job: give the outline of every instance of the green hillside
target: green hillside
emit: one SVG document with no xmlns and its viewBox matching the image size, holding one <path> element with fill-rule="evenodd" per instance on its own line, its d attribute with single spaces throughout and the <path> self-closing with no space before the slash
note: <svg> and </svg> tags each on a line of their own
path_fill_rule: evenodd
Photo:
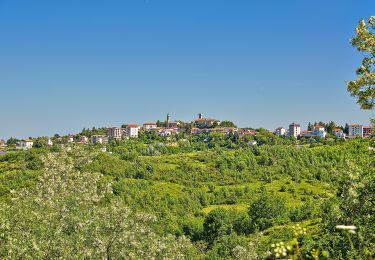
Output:
<svg viewBox="0 0 375 260">
<path fill-rule="evenodd" d="M 71 219 L 85 219 L 85 214 L 94 214 L 81 204 L 70 204 L 72 199 L 84 195 L 94 187 L 100 190 L 104 187 L 109 189 L 102 198 L 90 202 L 98 213 L 115 205 L 120 209 L 128 209 L 135 214 L 146 214 L 155 219 L 144 224 L 158 241 L 166 239 L 164 247 L 167 248 L 180 239 L 185 239 L 181 251 L 183 258 L 222 259 L 247 259 L 254 255 L 259 258 L 275 258 L 277 244 L 282 256 L 283 244 L 287 254 L 302 258 L 344 258 L 358 254 L 358 246 L 362 247 L 362 254 L 373 255 L 373 232 L 369 221 L 360 231 L 370 236 L 364 239 L 354 235 L 350 242 L 344 233 L 335 229 L 336 225 L 359 225 L 360 217 L 349 212 L 369 212 L 368 193 L 361 193 L 366 181 L 374 176 L 373 155 L 369 150 L 369 140 L 332 141 L 297 146 L 294 142 L 275 138 L 276 142 L 250 147 L 244 142 L 225 137 L 218 140 L 209 135 L 185 142 L 178 139 L 153 140 L 144 136 L 138 140 L 110 141 L 107 152 L 101 152 L 97 146 L 70 145 L 10 152 L 0 157 L 0 194 L 3 205 L 11 205 L 19 199 L 18 207 L 29 208 L 29 212 L 15 208 L 1 211 L 3 222 L 13 226 L 2 227 L 3 232 L 0 253 L 5 257 L 10 249 L 24 248 L 25 252 L 34 252 L 34 245 L 13 243 L 11 239 L 20 239 L 14 229 L 20 227 L 27 229 L 34 228 L 51 229 L 59 227 L 64 236 L 72 240 L 79 239 L 74 235 L 84 235 L 79 228 L 67 229 L 58 225 L 61 212 L 55 210 L 60 207 L 72 207 L 70 212 L 78 212 Z M 40 191 L 39 185 L 51 185 L 51 181 L 56 182 L 56 178 L 62 183 L 46 190 L 58 189 L 49 196 L 56 197 L 57 207 L 51 208 L 43 204 L 43 209 L 35 207 L 35 201 L 45 197 Z M 41 216 L 51 214 L 50 221 L 56 221 L 56 226 L 45 226 L 35 217 L 40 210 Z M 85 180 L 72 176 L 74 184 L 66 177 L 59 179 L 68 171 L 88 174 Z M 82 252 L 90 248 L 87 240 L 79 240 Z M 18 215 L 29 219 L 28 223 L 19 223 L 13 216 Z M 117 221 L 125 221 L 119 214 L 118 219 L 109 211 L 106 216 Z M 28 238 L 37 240 L 41 233 L 31 232 Z M 103 228 L 106 223 L 98 222 L 95 230 Z M 56 175 L 46 179 L 46 171 Z M 357 195 L 353 195 L 351 184 L 355 186 Z M 99 237 L 111 231 L 104 229 Z M 73 245 L 64 245 L 66 250 Z"/>
</svg>

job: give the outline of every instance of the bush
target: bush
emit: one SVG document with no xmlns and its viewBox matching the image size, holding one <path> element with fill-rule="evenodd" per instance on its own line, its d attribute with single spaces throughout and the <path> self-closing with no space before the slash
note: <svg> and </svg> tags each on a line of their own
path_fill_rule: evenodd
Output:
<svg viewBox="0 0 375 260">
<path fill-rule="evenodd" d="M 284 200 L 276 196 L 271 194 L 267 194 L 264 189 L 259 198 L 252 203 L 251 204 L 248 213 L 250 217 L 252 224 L 255 229 L 263 230 L 268 228 L 276 224 L 285 223 L 288 219 L 288 211 L 285 204 Z"/>
<path fill-rule="evenodd" d="M 223 236 L 231 234 L 233 231 L 233 219 L 230 213 L 224 209 L 218 208 L 218 209 L 211 211 L 207 216 L 205 220 L 203 225 L 204 235 L 205 240 L 211 245 L 215 242 L 214 241 Z"/>
</svg>

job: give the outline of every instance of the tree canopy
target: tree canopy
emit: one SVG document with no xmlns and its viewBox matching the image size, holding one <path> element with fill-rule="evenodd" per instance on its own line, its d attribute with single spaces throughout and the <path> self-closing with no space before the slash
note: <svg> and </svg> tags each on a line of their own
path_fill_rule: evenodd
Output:
<svg viewBox="0 0 375 260">
<path fill-rule="evenodd" d="M 374 109 L 375 95 L 375 33 L 375 25 L 374 16 L 371 16 L 367 22 L 363 19 L 359 22 L 356 28 L 356 36 L 352 37 L 351 43 L 360 52 L 364 55 L 361 66 L 356 70 L 357 79 L 347 82 L 347 88 L 351 95 L 357 98 L 357 101 L 360 105 L 362 109 L 366 109 L 370 110 Z"/>
</svg>

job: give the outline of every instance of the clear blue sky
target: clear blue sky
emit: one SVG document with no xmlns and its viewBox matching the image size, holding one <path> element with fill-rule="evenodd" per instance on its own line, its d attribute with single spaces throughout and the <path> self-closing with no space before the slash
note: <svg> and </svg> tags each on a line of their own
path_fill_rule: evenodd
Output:
<svg viewBox="0 0 375 260">
<path fill-rule="evenodd" d="M 242 0 L 166 0 L 88 1 L 64 0 L 56 1 L 0 0 L 0 138 L 35 136 L 74 133 L 85 127 L 113 126 L 125 123 L 141 123 L 164 118 L 167 112 L 171 113 L 172 119 L 193 120 L 200 111 L 207 116 L 235 121 L 239 126 L 264 127 L 271 129 L 280 126 L 286 126 L 293 121 L 300 122 L 304 129 L 308 121 L 326 121 L 333 120 L 341 124 L 348 122 L 368 123 L 372 112 L 360 110 L 354 99 L 346 91 L 345 81 L 355 78 L 354 72 L 362 57 L 348 42 L 359 19 L 375 14 L 375 6 L 372 0 L 290 0 L 286 1 Z"/>
</svg>

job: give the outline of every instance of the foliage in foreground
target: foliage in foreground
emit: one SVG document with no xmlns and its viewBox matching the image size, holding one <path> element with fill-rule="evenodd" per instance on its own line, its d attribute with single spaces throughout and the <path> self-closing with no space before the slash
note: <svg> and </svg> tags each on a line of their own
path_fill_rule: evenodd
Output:
<svg viewBox="0 0 375 260">
<path fill-rule="evenodd" d="M 375 17 L 371 16 L 366 23 L 363 18 L 359 23 L 356 28 L 356 36 L 352 38 L 352 45 L 356 47 L 364 56 L 361 66 L 356 70 L 357 78 L 358 79 L 348 82 L 347 88 L 351 95 L 356 97 L 357 101 L 360 105 L 362 109 L 374 109 L 375 99 L 375 73 L 374 69 L 375 65 L 375 21 Z"/>
<path fill-rule="evenodd" d="M 8 258 L 18 258 L 31 259 L 42 258 L 46 259 L 57 258 L 80 258 L 108 258 L 146 259 L 157 258 L 174 259 L 190 257 L 194 252 L 189 241 L 183 237 L 177 238 L 171 235 L 162 237 L 154 233 L 149 227 L 151 222 L 156 221 L 153 216 L 146 214 L 133 212 L 119 201 L 115 199 L 109 203 L 105 202 L 112 199 L 111 183 L 101 182 L 101 175 L 80 170 L 91 159 L 88 155 L 78 151 L 73 159 L 65 150 L 60 153 L 49 153 L 42 158 L 45 169 L 36 186 L 14 191 L 11 197 L 11 203 L 0 205 L 0 256 Z"/>
</svg>

